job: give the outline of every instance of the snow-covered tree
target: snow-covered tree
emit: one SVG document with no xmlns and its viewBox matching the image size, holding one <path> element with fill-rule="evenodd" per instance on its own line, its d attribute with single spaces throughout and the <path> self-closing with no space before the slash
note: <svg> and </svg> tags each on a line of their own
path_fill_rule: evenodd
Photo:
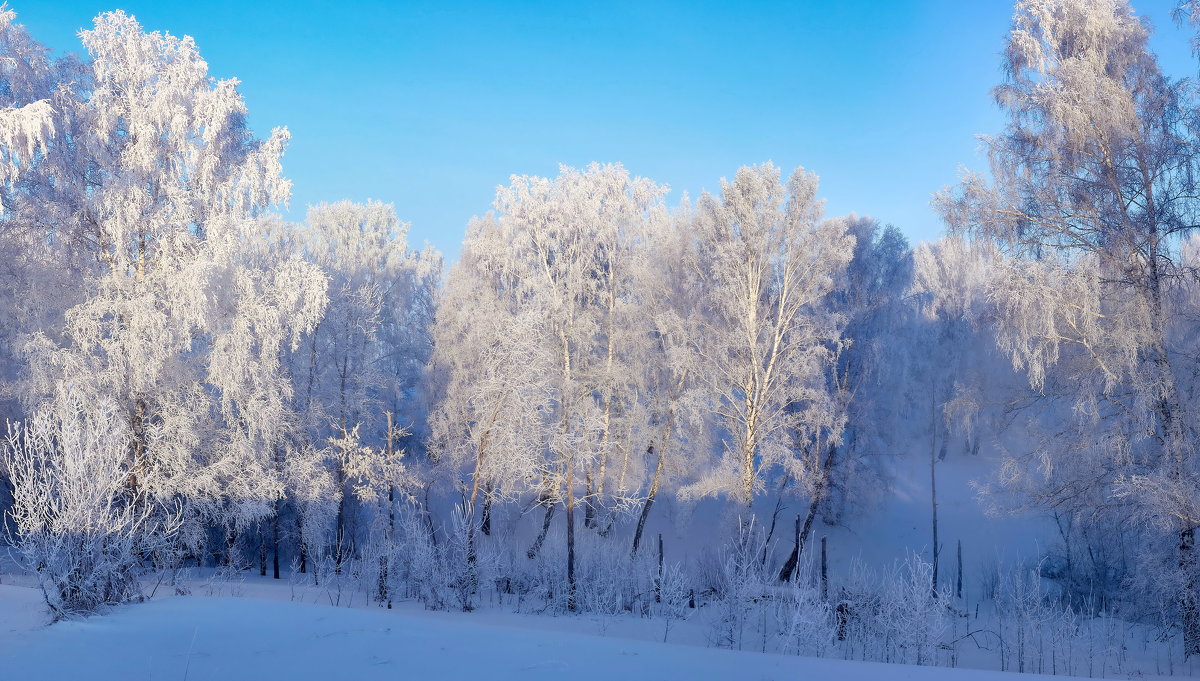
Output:
<svg viewBox="0 0 1200 681">
<path fill-rule="evenodd" d="M 700 366 L 696 340 L 702 322 L 698 312 L 705 293 L 699 282 L 698 245 L 689 228 L 694 218 L 687 199 L 674 215 L 652 214 L 644 245 L 635 252 L 637 322 L 635 327 L 645 336 L 629 348 L 644 372 L 639 379 L 645 434 L 638 443 L 629 443 L 617 485 L 620 495 L 640 500 L 641 506 L 633 538 L 632 553 L 637 553 L 649 514 L 660 493 L 670 478 L 680 480 L 693 473 L 690 465 L 695 459 L 695 451 L 705 448 L 705 402 L 702 389 L 697 384 Z M 628 461 L 634 447 L 641 451 L 644 440 L 644 461 Z M 641 475 L 633 468 L 641 463 Z"/>
<path fill-rule="evenodd" d="M 1178 540 L 1179 597 L 1187 653 L 1200 653 L 1200 587 L 1194 538 L 1200 514 L 1193 402 L 1181 398 L 1179 378 L 1190 371 L 1174 346 L 1172 292 L 1181 279 L 1179 239 L 1196 228 L 1194 133 L 1185 90 L 1164 76 L 1148 47 L 1149 29 L 1124 0 L 1019 1 L 1004 58 L 1008 78 L 995 94 L 1009 121 L 1004 134 L 987 140 L 993 181 L 969 174 L 959 189 L 941 196 L 941 204 L 952 231 L 997 244 L 1006 255 L 991 294 L 996 302 L 998 344 L 1028 376 L 1032 388 L 1071 405 L 1069 427 L 1038 450 L 1012 481 L 1045 478 L 1044 498 L 1051 503 L 1079 497 L 1078 489 L 1099 486 L 1110 501 L 1122 500 L 1139 520 L 1171 531 Z M 1103 474 L 1065 480 L 1048 474 L 1078 458 L 1099 464 Z"/>
<path fill-rule="evenodd" d="M 779 466 L 799 475 L 791 441 L 804 428 L 825 428 L 840 438 L 839 416 L 829 408 L 825 374 L 833 358 L 827 342 L 839 338 L 843 320 L 819 305 L 852 258 L 854 243 L 843 220 L 821 220 L 822 202 L 816 199 L 818 177 L 799 168 L 784 186 L 778 168 L 769 164 L 740 168 L 732 182 L 723 182 L 720 199 L 704 193 L 699 200 L 693 230 L 699 242 L 701 280 L 705 295 L 698 313 L 702 321 L 695 340 L 701 357 L 701 379 L 723 433 L 720 455 L 714 466 L 684 491 L 695 496 L 725 494 L 747 505 L 762 488 L 764 474 Z"/>
<path fill-rule="evenodd" d="M 911 276 L 911 256 L 906 239 L 895 227 L 882 227 L 871 218 L 852 216 L 846 221 L 847 231 L 854 239 L 853 257 L 821 304 L 833 320 L 845 320 L 839 337 L 831 338 L 828 346 L 834 358 L 826 372 L 821 422 L 807 423 L 794 434 L 794 460 L 788 472 L 793 492 L 808 502 L 797 532 L 793 550 L 779 574 L 786 582 L 795 569 L 819 511 L 829 523 L 837 522 L 841 509 L 853 502 L 864 506 L 881 482 L 878 470 L 882 454 L 895 446 L 900 419 L 896 413 L 896 392 L 899 386 L 894 365 L 903 342 L 897 333 L 906 315 L 904 300 Z"/>
<path fill-rule="evenodd" d="M 11 204 L 25 189 L 22 182 L 31 166 L 39 162 L 55 132 L 55 82 L 63 63 L 51 59 L 46 48 L 32 39 L 23 26 L 15 23 L 16 14 L 4 5 L 0 5 L 0 419 L 17 418 L 19 411 L 16 398 L 21 333 L 46 321 L 61 312 L 47 294 L 62 292 L 53 279 L 42 275 L 54 258 L 51 248 L 40 238 L 36 226 L 14 219 Z"/>
<path fill-rule="evenodd" d="M 518 497 L 528 491 L 538 478 L 545 460 L 545 421 L 551 405 L 551 378 L 554 372 L 554 357 L 544 342 L 543 311 L 535 304 L 522 303 L 513 288 L 520 284 L 503 266 L 508 246 L 494 221 L 480 218 L 471 224 L 458 263 L 452 268 L 439 301 L 434 336 L 433 377 L 441 383 L 438 398 L 431 416 L 432 450 L 437 459 L 463 477 L 469 514 L 481 513 L 479 522 L 484 532 L 490 534 L 490 510 L 493 503 Z"/>
<path fill-rule="evenodd" d="M 294 229 L 295 237 L 306 261 L 318 267 L 329 278 L 329 305 L 317 325 L 290 359 L 296 408 L 302 415 L 301 430 L 307 445 L 326 448 L 333 442 L 343 442 L 353 432 L 362 446 L 385 458 L 389 437 L 395 454 L 396 427 L 410 426 L 424 415 L 414 406 L 419 403 L 420 380 L 431 349 L 432 296 L 440 276 L 440 256 L 431 250 L 413 252 L 407 244 L 407 225 L 398 220 L 392 206 L 373 201 L 363 204 L 342 202 L 311 207 L 305 224 Z M 341 492 L 334 545 L 352 550 L 355 541 L 348 495 L 354 481 L 342 465 L 344 458 L 337 447 L 329 448 L 329 461 Z M 382 495 L 395 497 L 387 482 L 380 479 Z"/>
<path fill-rule="evenodd" d="M 476 222 L 468 239 L 469 269 L 457 270 L 450 294 L 473 313 L 497 315 L 498 324 L 468 329 L 454 318 L 459 312 L 445 312 L 438 336 L 462 344 L 438 349 L 450 371 L 448 403 L 455 411 L 438 427 L 446 447 L 475 455 L 471 497 L 478 495 L 477 479 L 491 485 L 503 480 L 486 471 L 490 458 L 484 441 L 521 422 L 529 443 L 502 456 L 515 457 L 518 473 L 523 474 L 531 447 L 542 451 L 533 486 L 547 510 L 539 547 L 558 503 L 566 510 L 567 578 L 572 595 L 575 587 L 575 511 L 579 502 L 602 498 L 612 469 L 608 464 L 630 426 L 620 427 L 619 420 L 630 413 L 633 394 L 627 387 L 635 373 L 620 344 L 632 334 L 628 326 L 632 279 L 630 251 L 652 206 L 659 202 L 663 191 L 648 180 L 632 179 L 621 165 L 593 165 L 582 171 L 563 167 L 558 178 L 514 177 L 509 187 L 499 189 L 495 204 L 498 215 Z M 474 383 L 454 376 L 479 359 L 471 354 L 490 353 L 504 372 L 521 360 L 533 362 L 526 376 L 508 385 L 514 391 L 481 400 Z M 480 372 L 483 386 L 507 380 L 489 370 Z M 514 420 L 497 430 L 494 419 Z"/>
<path fill-rule="evenodd" d="M 114 402 L 128 423 L 129 494 L 136 500 L 182 499 L 190 523 L 217 519 L 233 533 L 269 511 L 281 488 L 269 462 L 290 410 L 290 386 L 280 366 L 281 347 L 294 343 L 320 318 L 325 302 L 325 276 L 295 255 L 280 257 L 261 249 L 264 210 L 287 199 L 290 184 L 280 176 L 280 157 L 288 133 L 278 129 L 265 141 L 256 140 L 246 124 L 246 109 L 233 80 L 213 81 L 191 38 L 144 32 L 132 17 L 115 11 L 98 17 L 94 28 L 80 33 L 88 53 L 80 78 L 53 100 L 56 134 L 24 172 L 2 218 L 11 225 L 43 233 L 43 241 L 60 245 L 54 278 L 69 291 L 61 325 L 28 329 L 26 396 L 31 410 L 55 395 L 66 377 L 85 404 Z"/>
</svg>

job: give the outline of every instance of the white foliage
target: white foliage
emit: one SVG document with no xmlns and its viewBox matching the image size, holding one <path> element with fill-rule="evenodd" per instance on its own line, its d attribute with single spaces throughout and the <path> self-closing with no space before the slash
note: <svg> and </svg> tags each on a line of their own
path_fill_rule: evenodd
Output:
<svg viewBox="0 0 1200 681">
<path fill-rule="evenodd" d="M 112 400 L 92 401 L 63 384 L 54 401 L 43 406 L 26 424 L 10 424 L 0 460 L 13 486 L 14 505 L 9 512 L 15 524 L 17 545 L 28 568 L 35 571 L 49 607 L 56 618 L 95 612 L 99 608 L 141 598 L 139 579 L 143 557 L 165 544 L 178 525 L 170 511 L 158 508 L 152 500 L 128 494 L 130 432 Z"/>
<path fill-rule="evenodd" d="M 682 492 L 689 496 L 727 494 L 747 504 L 762 487 L 762 474 L 776 466 L 786 465 L 792 457 L 791 442 L 797 428 L 824 423 L 840 434 L 840 429 L 830 421 L 839 417 L 827 409 L 824 375 L 831 358 L 826 342 L 837 339 L 841 322 L 836 315 L 817 308 L 853 255 L 854 237 L 847 235 L 844 221 L 822 221 L 816 175 L 798 169 L 784 186 L 778 168 L 768 165 L 740 168 L 733 182 L 723 182 L 721 199 L 704 194 L 699 201 L 694 229 L 702 255 L 699 262 L 705 294 L 696 341 L 701 356 L 702 378 L 713 412 L 726 431 L 720 457 L 709 472 Z"/>
</svg>

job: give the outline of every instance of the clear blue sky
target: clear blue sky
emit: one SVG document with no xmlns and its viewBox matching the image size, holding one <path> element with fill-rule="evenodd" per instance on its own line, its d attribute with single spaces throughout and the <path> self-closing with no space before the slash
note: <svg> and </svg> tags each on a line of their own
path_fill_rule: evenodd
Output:
<svg viewBox="0 0 1200 681">
<path fill-rule="evenodd" d="M 85 0 L 10 0 L 10 5 L 37 38 L 59 51 L 79 51 L 76 32 L 102 11 L 119 7 L 135 15 L 147 29 L 194 36 L 215 77 L 239 77 L 256 131 L 286 124 L 293 134 L 284 169 L 295 184 L 290 217 L 299 219 L 308 204 L 345 198 L 393 202 L 401 218 L 412 223 L 413 244 L 427 241 L 455 259 L 468 218 L 488 211 L 496 188 L 512 174 L 554 175 L 557 165 L 619 160 L 632 172 L 671 185 L 675 200 L 682 191 L 714 190 L 741 165 L 771 160 L 787 169 L 801 165 L 820 174 L 829 215 L 856 212 L 898 225 L 915 241 L 936 238 L 942 230 L 928 204 L 931 193 L 955 181 L 959 166 L 984 169 L 975 134 L 998 132 L 1003 123 L 988 94 L 1001 77 L 998 55 L 1009 25 L 1012 3 L 1001 0 L 722 2 L 598 2 L 514 3 L 388 2 Z M 1134 0 L 1134 6 L 1158 27 L 1154 45 L 1172 75 L 1191 76 L 1197 70 L 1184 34 L 1169 18 L 1170 0 Z"/>
</svg>

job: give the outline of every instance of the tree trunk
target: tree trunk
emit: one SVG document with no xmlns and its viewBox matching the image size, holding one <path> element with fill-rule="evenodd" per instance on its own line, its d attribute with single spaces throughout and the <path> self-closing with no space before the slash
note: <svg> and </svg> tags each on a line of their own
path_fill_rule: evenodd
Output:
<svg viewBox="0 0 1200 681">
<path fill-rule="evenodd" d="M 655 599 L 656 603 L 661 603 L 661 592 L 664 573 L 664 547 L 662 534 L 658 533 L 658 575 L 656 579 L 655 591 L 656 591 Z"/>
<path fill-rule="evenodd" d="M 490 536 L 491 528 L 491 510 L 492 502 L 490 485 L 489 485 L 483 501 L 482 516 L 480 530 L 486 536 Z"/>
<path fill-rule="evenodd" d="M 279 551 L 280 547 L 279 536 L 279 503 L 277 499 L 276 504 L 276 513 L 273 521 L 272 534 L 272 577 L 277 580 L 280 579 L 280 560 Z"/>
<path fill-rule="evenodd" d="M 566 481 L 566 516 L 567 572 L 568 588 L 567 609 L 572 612 L 576 610 L 575 542 L 574 514 L 575 508 L 573 489 L 574 455 L 568 455 Z"/>
<path fill-rule="evenodd" d="M 938 569 L 940 549 L 939 547 L 936 484 L 937 443 L 938 423 L 936 413 L 935 391 L 931 391 L 931 413 L 930 468 L 931 490 L 932 534 L 932 568 L 931 589 L 936 599 L 938 589 L 939 575 Z"/>
<path fill-rule="evenodd" d="M 1197 578 L 1197 562 L 1195 544 L 1195 528 L 1190 527 L 1180 532 L 1180 552 L 1179 563 L 1184 581 L 1183 592 L 1181 596 L 1181 610 L 1184 640 L 1184 653 L 1186 658 L 1200 653 L 1200 598 L 1197 593 L 1198 589 Z"/>
<path fill-rule="evenodd" d="M 955 590 L 957 599 L 962 599 L 963 568 L 962 557 L 962 545 L 961 540 L 957 540 L 957 567 L 956 588 Z"/>
<path fill-rule="evenodd" d="M 803 542 L 801 535 L 802 529 L 801 515 L 796 515 L 795 520 L 794 545 L 793 550 L 786 561 L 779 574 L 779 580 L 783 582 L 790 581 L 796 569 Z M 810 504 L 810 510 L 807 519 L 804 524 L 806 533 L 811 524 L 812 518 L 814 514 L 815 504 Z"/>
<path fill-rule="evenodd" d="M 343 562 L 348 549 L 347 544 L 348 540 L 346 514 L 345 474 L 339 464 L 337 477 L 339 482 L 338 489 L 339 498 L 335 529 L 335 574 L 341 574 Z M 343 429 L 343 438 L 346 433 Z"/>
<path fill-rule="evenodd" d="M 277 495 L 274 501 L 274 512 L 272 524 L 272 565 L 273 579 L 280 580 L 280 527 L 282 508 L 282 495 Z M 277 470 L 280 456 L 279 448 L 276 446 L 276 452 Z"/>
<path fill-rule="evenodd" d="M 655 493 L 652 491 L 643 502 L 643 506 L 636 527 L 632 545 L 631 556 L 636 556 L 643 533 L 646 520 L 655 501 Z"/>
<path fill-rule="evenodd" d="M 636 556 L 646 521 L 656 498 L 659 489 L 665 458 L 665 447 L 660 445 L 655 470 L 652 478 L 650 490 L 644 502 L 635 531 L 631 552 L 631 556 Z M 647 454 L 653 454 L 655 450 L 653 443 L 647 450 Z"/>
<path fill-rule="evenodd" d="M 797 516 L 798 531 L 794 548 L 779 576 L 780 581 L 787 581 L 791 579 L 791 574 L 797 565 L 813 523 L 820 504 L 823 500 L 828 483 L 830 469 L 835 462 L 837 449 L 836 445 L 831 444 L 828 450 L 820 472 L 821 477 L 814 489 L 807 514 L 802 527 L 799 524 L 799 516 Z"/>
<path fill-rule="evenodd" d="M 542 502 L 546 508 L 542 527 L 533 544 L 527 552 L 527 557 L 531 559 L 535 558 L 539 552 L 547 536 L 557 504 L 548 502 L 544 497 Z"/>
<path fill-rule="evenodd" d="M 821 540 L 821 597 L 822 601 L 828 601 L 828 573 L 827 550 L 827 537 L 823 536 Z"/>
<path fill-rule="evenodd" d="M 302 519 L 301 513 L 297 512 L 296 519 L 299 554 L 299 571 L 302 575 L 307 573 L 308 552 L 306 543 L 304 539 Z"/>
<path fill-rule="evenodd" d="M 594 479 L 591 471 L 586 471 L 585 476 L 584 520 L 583 523 L 584 527 L 590 529 L 596 527 L 595 518 L 595 510 L 593 505 L 593 501 L 595 493 L 594 488 Z"/>
</svg>

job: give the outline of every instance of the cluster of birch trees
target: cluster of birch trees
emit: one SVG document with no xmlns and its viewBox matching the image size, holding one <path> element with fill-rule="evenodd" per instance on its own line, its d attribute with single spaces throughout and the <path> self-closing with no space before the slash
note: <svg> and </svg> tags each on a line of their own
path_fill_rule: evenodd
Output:
<svg viewBox="0 0 1200 681">
<path fill-rule="evenodd" d="M 254 137 L 235 81 L 213 80 L 191 39 L 146 31 L 122 11 L 103 14 L 81 35 L 86 56 L 54 57 L 0 8 L 0 415 L 10 425 L 0 458 L 0 502 L 11 537 L 59 615 L 134 598 L 146 569 L 198 565 L 292 564 L 298 572 L 371 562 L 381 602 L 391 602 L 400 547 L 413 530 L 462 540 L 461 569 L 445 575 L 467 591 L 477 578 L 478 545 L 507 510 L 532 561 L 561 526 L 568 608 L 576 607 L 578 533 L 620 543 L 637 556 L 657 500 L 723 499 L 734 516 L 775 520 L 764 504 L 789 496 L 802 508 L 775 575 L 791 581 L 817 518 L 832 523 L 886 490 L 885 457 L 928 456 L 932 484 L 949 448 L 1000 450 L 997 474 L 980 488 L 993 508 L 1053 513 L 1062 531 L 1062 598 L 1086 593 L 1150 604 L 1180 626 L 1188 653 L 1200 653 L 1196 393 L 1200 388 L 1200 287 L 1199 100 L 1190 81 L 1165 77 L 1147 46 L 1150 28 L 1124 0 L 1021 0 L 1003 58 L 1007 78 L 995 93 L 1009 125 L 987 144 L 991 170 L 937 196 L 950 236 L 912 250 L 899 231 L 864 217 L 825 218 L 815 174 L 767 165 L 741 167 L 715 194 L 669 204 L 667 188 L 612 164 L 562 169 L 556 178 L 518 176 L 497 191 L 493 212 L 470 223 L 459 258 L 444 275 L 438 253 L 412 249 L 391 206 L 345 202 L 313 207 L 300 225 L 275 214 L 290 192 L 281 164 L 288 131 Z M 938 588 L 937 500 L 933 498 L 932 588 Z M 1200 8 L 1185 2 L 1178 16 L 1192 22 Z M 1114 528 L 1122 538 L 1120 559 L 1112 554 Z"/>
</svg>

